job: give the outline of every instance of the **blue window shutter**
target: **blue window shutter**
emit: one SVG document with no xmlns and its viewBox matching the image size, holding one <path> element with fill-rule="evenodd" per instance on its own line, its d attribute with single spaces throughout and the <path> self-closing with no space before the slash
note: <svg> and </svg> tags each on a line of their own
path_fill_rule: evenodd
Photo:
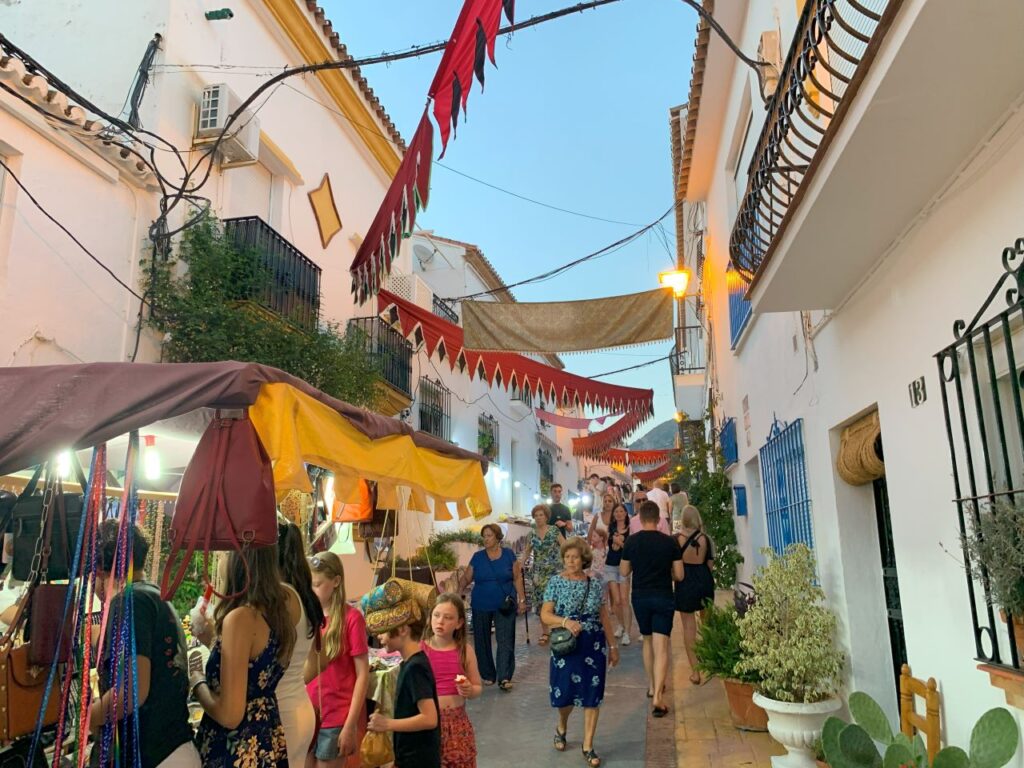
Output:
<svg viewBox="0 0 1024 768">
<path fill-rule="evenodd" d="M 759 451 L 769 544 L 778 553 L 782 553 L 790 544 L 801 542 L 813 549 L 814 545 L 804 446 L 802 436 L 802 418 L 788 425 L 775 421 L 769 439 Z"/>
<path fill-rule="evenodd" d="M 733 487 L 735 510 L 736 517 L 748 517 L 747 495 L 745 486 L 741 485 L 735 485 Z"/>
<path fill-rule="evenodd" d="M 730 270 L 726 273 L 729 298 L 730 336 L 731 348 L 735 349 L 742 334 L 750 319 L 752 312 L 751 303 L 744 298 L 748 286 L 736 271 Z"/>
<path fill-rule="evenodd" d="M 730 467 L 738 462 L 738 451 L 736 421 L 735 418 L 730 418 L 725 421 L 719 433 L 719 442 L 722 453 L 724 464 L 726 468 Z"/>
</svg>

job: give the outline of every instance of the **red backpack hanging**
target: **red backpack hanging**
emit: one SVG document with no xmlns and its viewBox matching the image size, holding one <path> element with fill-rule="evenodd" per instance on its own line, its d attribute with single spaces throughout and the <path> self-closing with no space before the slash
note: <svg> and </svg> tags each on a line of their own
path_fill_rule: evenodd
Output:
<svg viewBox="0 0 1024 768">
<path fill-rule="evenodd" d="M 258 547 L 277 544 L 276 500 L 271 463 L 248 416 L 225 418 L 218 413 L 204 433 L 184 474 L 171 523 L 171 546 L 161 585 L 163 600 L 171 599 L 184 577 L 195 551 L 239 551 L 248 546 Z M 179 554 L 183 555 L 174 568 Z"/>
</svg>

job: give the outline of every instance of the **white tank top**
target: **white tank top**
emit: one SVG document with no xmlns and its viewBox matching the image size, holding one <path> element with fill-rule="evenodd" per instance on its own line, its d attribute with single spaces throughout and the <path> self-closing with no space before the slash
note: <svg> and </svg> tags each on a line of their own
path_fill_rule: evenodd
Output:
<svg viewBox="0 0 1024 768">
<path fill-rule="evenodd" d="M 308 700 L 303 674 L 305 661 L 312 647 L 314 640 L 310 636 L 310 625 L 300 598 L 294 588 L 289 584 L 283 583 L 284 587 L 291 591 L 299 601 L 300 609 L 300 618 L 296 625 L 296 641 L 290 662 L 277 686 L 276 693 L 279 704 L 279 709 L 283 711 Z"/>
</svg>

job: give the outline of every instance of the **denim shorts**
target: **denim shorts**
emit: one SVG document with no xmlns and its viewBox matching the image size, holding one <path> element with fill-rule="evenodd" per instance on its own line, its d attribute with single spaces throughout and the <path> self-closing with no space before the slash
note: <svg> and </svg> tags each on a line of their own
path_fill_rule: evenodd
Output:
<svg viewBox="0 0 1024 768">
<path fill-rule="evenodd" d="M 649 636 L 655 633 L 670 636 L 674 619 L 675 609 L 674 597 L 671 593 L 638 594 L 634 592 L 631 601 L 638 627 L 642 636 Z"/>
<path fill-rule="evenodd" d="M 340 727 L 325 728 L 321 727 L 318 732 L 315 744 L 314 753 L 315 757 L 319 760 L 327 761 L 336 759 L 340 755 L 340 751 L 338 741 L 342 728 Z"/>
<path fill-rule="evenodd" d="M 608 565 L 606 564 L 603 569 L 602 577 L 605 584 L 615 583 L 620 584 L 624 583 L 627 579 L 621 575 L 621 573 L 619 565 Z"/>
</svg>

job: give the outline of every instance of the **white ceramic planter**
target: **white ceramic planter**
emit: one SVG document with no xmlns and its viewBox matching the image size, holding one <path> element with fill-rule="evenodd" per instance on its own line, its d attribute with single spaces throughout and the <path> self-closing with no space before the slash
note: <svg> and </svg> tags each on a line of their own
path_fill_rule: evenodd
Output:
<svg viewBox="0 0 1024 768">
<path fill-rule="evenodd" d="M 771 736 L 787 749 L 788 755 L 772 757 L 773 768 L 816 768 L 815 748 L 822 731 L 824 723 L 830 714 L 840 709 L 841 703 L 837 698 L 811 704 L 780 702 L 755 693 L 753 697 L 754 703 L 763 708 L 768 714 L 768 730 Z"/>
</svg>

